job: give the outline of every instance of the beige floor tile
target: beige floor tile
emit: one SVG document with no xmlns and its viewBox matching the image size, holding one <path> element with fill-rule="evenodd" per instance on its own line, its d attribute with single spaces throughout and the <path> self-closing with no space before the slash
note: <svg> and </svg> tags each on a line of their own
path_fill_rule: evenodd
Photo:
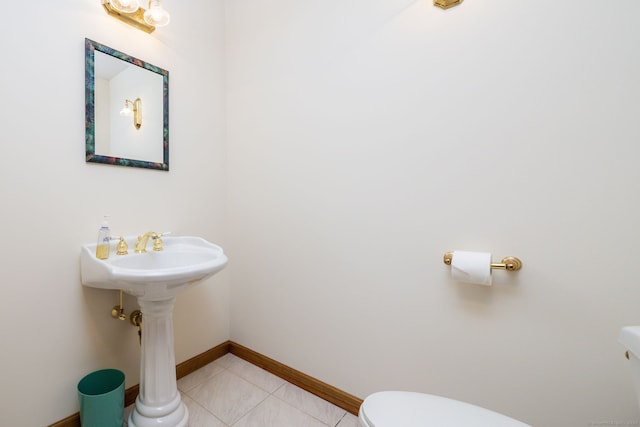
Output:
<svg viewBox="0 0 640 427">
<path fill-rule="evenodd" d="M 357 417 L 349 413 L 347 413 L 340 421 L 337 425 L 337 427 L 359 427 L 359 422 Z"/>
<path fill-rule="evenodd" d="M 245 415 L 268 396 L 267 392 L 245 380 L 230 371 L 225 370 L 190 390 L 186 394 L 226 424 L 231 425 Z"/>
<path fill-rule="evenodd" d="M 128 420 L 129 416 L 135 405 L 133 404 L 124 408 L 124 416 L 123 427 L 128 427 Z"/>
<path fill-rule="evenodd" d="M 178 380 L 178 388 L 182 393 L 182 398 L 189 411 L 189 427 L 359 427 L 357 417 L 318 397 L 232 354 L 228 353 L 224 356 L 196 371 Z M 127 418 L 133 406 L 125 408 L 125 427 Z"/>
<path fill-rule="evenodd" d="M 297 409 L 277 398 L 271 396 L 233 425 L 233 427 L 327 427 L 327 425 Z"/>
<path fill-rule="evenodd" d="M 178 388 L 180 391 L 185 392 L 204 382 L 215 375 L 221 372 L 225 369 L 217 360 L 213 362 L 208 364 L 194 372 L 178 380 L 177 383 Z"/>
<path fill-rule="evenodd" d="M 226 367 L 232 372 L 270 393 L 272 393 L 285 383 L 286 381 L 240 358 L 234 356 L 226 360 L 225 363 L 227 363 Z"/>
<path fill-rule="evenodd" d="M 346 411 L 290 383 L 286 383 L 276 391 L 273 395 L 281 399 L 296 408 L 297 408 L 329 425 L 334 426 L 344 417 Z"/>
<path fill-rule="evenodd" d="M 241 359 L 231 353 L 226 353 L 225 355 L 215 360 L 217 361 L 214 362 L 218 363 L 225 368 L 228 368 L 232 362 L 236 359 Z"/>
<path fill-rule="evenodd" d="M 209 412 L 192 399 L 185 395 L 183 395 L 183 401 L 187 407 L 189 412 L 189 421 L 188 423 L 189 427 L 226 427 L 224 423 Z"/>
</svg>

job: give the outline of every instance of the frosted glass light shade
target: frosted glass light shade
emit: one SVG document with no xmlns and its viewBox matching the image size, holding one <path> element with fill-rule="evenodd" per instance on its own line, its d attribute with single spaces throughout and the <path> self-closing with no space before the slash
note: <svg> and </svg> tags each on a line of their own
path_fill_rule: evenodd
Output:
<svg viewBox="0 0 640 427">
<path fill-rule="evenodd" d="M 162 7 L 160 0 L 150 0 L 148 9 L 144 12 L 144 19 L 148 24 L 156 27 L 160 27 L 164 26 L 168 24 L 170 20 L 170 16 L 168 12 Z"/>
<path fill-rule="evenodd" d="M 139 7 L 138 0 L 109 0 L 109 4 L 115 9 L 121 12 L 126 13 L 132 13 L 137 11 Z"/>
<path fill-rule="evenodd" d="M 120 115 L 123 116 L 131 116 L 133 115 L 133 111 L 128 102 L 126 100 L 123 108 L 120 112 Z"/>
</svg>

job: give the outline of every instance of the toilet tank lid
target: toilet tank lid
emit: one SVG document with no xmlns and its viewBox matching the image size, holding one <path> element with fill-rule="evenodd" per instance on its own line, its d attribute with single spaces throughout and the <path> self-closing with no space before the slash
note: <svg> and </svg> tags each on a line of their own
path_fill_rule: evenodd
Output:
<svg viewBox="0 0 640 427">
<path fill-rule="evenodd" d="M 484 427 L 527 427 L 528 425 L 493 411 L 463 402 L 438 396 L 420 393 L 399 391 L 386 391 L 372 394 L 365 399 L 360 409 L 360 416 L 372 427 L 423 427 L 427 425 L 452 425 Z"/>
<path fill-rule="evenodd" d="M 620 332 L 618 340 L 625 348 L 633 353 L 636 357 L 640 359 L 640 326 L 628 326 L 622 328 Z"/>
</svg>

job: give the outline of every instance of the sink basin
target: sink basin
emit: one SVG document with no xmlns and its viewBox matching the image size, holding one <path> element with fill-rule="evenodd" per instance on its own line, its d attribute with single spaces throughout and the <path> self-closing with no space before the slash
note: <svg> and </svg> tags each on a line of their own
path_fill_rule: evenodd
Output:
<svg viewBox="0 0 640 427">
<path fill-rule="evenodd" d="M 165 248 L 161 251 L 153 251 L 151 241 L 148 245 L 147 252 L 139 254 L 133 251 L 137 237 L 129 237 L 125 239 L 129 247 L 129 255 L 116 255 L 115 247 L 117 242 L 112 242 L 111 255 L 106 261 L 96 258 L 96 243 L 83 245 L 81 251 L 81 276 L 83 285 L 96 288 L 122 290 L 132 295 L 148 299 L 170 297 L 175 296 L 183 290 L 198 282 L 211 276 L 222 269 L 227 264 L 227 258 L 222 249 L 218 246 L 198 237 L 181 236 L 167 236 L 162 238 Z"/>
<path fill-rule="evenodd" d="M 133 250 L 138 237 L 129 237 L 125 239 L 129 247 L 129 255 L 116 255 L 116 242 L 112 242 L 109 259 L 103 260 L 96 258 L 96 244 L 86 244 L 81 247 L 81 279 L 84 286 L 103 289 L 122 290 L 137 297 L 142 316 L 140 379 L 139 393 L 128 420 L 128 427 L 187 427 L 189 418 L 188 410 L 177 388 L 172 313 L 177 294 L 198 282 L 211 276 L 225 267 L 228 259 L 221 248 L 199 237 L 187 237 L 167 236 L 163 239 L 163 251 L 153 251 L 153 242 L 148 242 L 147 252 L 139 254 Z"/>
</svg>

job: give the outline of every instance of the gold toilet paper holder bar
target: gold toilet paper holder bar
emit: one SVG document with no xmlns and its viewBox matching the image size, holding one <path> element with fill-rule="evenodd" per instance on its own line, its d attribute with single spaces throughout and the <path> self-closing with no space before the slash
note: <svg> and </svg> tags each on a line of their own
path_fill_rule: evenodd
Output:
<svg viewBox="0 0 640 427">
<path fill-rule="evenodd" d="M 491 263 L 490 265 L 491 269 L 497 269 L 511 271 L 517 271 L 522 268 L 522 264 L 521 260 L 515 257 L 508 256 L 502 259 L 502 263 Z M 443 261 L 447 265 L 451 265 L 453 257 L 453 252 L 445 252 Z"/>
</svg>

